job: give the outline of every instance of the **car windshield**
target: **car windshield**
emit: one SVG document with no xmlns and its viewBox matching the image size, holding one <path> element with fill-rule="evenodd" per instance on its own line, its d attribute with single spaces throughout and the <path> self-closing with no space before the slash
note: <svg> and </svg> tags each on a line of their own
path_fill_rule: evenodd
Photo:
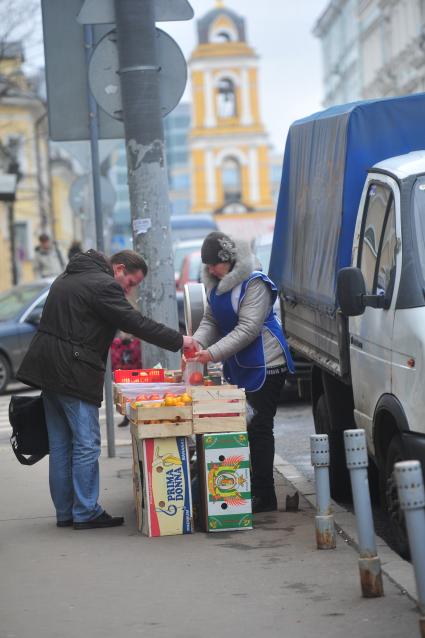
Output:
<svg viewBox="0 0 425 638">
<path fill-rule="evenodd" d="M 0 321 L 5 321 L 13 319 L 26 309 L 33 300 L 46 289 L 46 283 L 38 285 L 32 285 L 18 286 L 0 294 Z"/>
<path fill-rule="evenodd" d="M 201 253 L 197 252 L 190 255 L 189 270 L 189 281 L 198 281 L 200 275 L 201 265 Z"/>
</svg>

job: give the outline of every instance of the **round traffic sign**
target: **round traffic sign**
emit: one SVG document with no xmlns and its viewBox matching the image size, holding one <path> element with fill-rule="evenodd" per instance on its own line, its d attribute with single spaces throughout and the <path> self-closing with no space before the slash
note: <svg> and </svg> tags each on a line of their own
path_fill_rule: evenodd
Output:
<svg viewBox="0 0 425 638">
<path fill-rule="evenodd" d="M 89 72 L 89 82 L 92 93 L 99 106 L 109 115 L 118 120 L 122 120 L 122 103 L 119 73 L 119 62 L 116 31 L 115 29 L 105 35 L 96 46 L 90 61 Z M 163 117 L 173 110 L 180 100 L 185 89 L 187 78 L 187 68 L 185 59 L 182 52 L 176 42 L 166 33 L 160 29 L 156 29 L 156 37 L 159 72 L 160 95 L 161 113 Z"/>
</svg>

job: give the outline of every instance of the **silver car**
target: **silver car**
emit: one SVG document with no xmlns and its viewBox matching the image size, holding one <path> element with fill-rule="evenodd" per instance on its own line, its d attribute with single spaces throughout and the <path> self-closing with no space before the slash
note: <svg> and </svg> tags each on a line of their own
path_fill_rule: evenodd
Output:
<svg viewBox="0 0 425 638">
<path fill-rule="evenodd" d="M 43 308 L 53 279 L 44 279 L 44 280 L 16 286 L 7 291 L 0 294 L 0 394 L 4 393 L 10 381 L 14 379 L 18 369 L 38 326 Z"/>
</svg>

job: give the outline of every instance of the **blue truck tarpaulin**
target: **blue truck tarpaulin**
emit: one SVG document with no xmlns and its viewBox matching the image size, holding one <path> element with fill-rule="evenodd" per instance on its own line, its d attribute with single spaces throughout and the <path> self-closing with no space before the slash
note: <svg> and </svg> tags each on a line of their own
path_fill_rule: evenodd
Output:
<svg viewBox="0 0 425 638">
<path fill-rule="evenodd" d="M 336 308 L 336 276 L 339 269 L 351 264 L 352 245 L 358 207 L 367 172 L 373 165 L 388 158 L 425 148 L 425 92 L 405 97 L 363 101 L 330 108 L 295 122 L 290 127 L 286 144 L 269 274 L 288 299 L 305 303 L 332 316 Z"/>
</svg>

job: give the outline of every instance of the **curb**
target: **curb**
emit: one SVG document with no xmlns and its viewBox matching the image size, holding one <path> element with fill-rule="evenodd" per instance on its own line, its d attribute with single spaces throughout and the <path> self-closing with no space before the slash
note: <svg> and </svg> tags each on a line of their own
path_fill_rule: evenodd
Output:
<svg viewBox="0 0 425 638">
<path fill-rule="evenodd" d="M 399 588 L 402 594 L 407 595 L 417 606 L 416 584 L 412 565 L 407 561 L 403 559 L 387 545 L 384 540 L 377 536 L 376 540 L 378 553 L 381 563 L 382 572 Z M 314 482 L 308 479 L 294 466 L 278 455 L 275 454 L 274 467 L 307 501 L 311 505 L 316 509 L 315 487 Z M 358 552 L 356 524 L 355 516 L 337 503 L 331 500 L 335 526 L 339 535 Z"/>
</svg>

